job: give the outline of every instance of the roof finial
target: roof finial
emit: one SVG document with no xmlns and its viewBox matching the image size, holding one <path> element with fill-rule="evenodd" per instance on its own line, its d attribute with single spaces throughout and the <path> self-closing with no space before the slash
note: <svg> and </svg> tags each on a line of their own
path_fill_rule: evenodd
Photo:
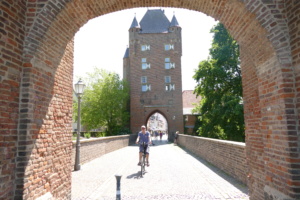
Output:
<svg viewBox="0 0 300 200">
<path fill-rule="evenodd" d="M 136 17 L 136 13 L 134 13 L 135 18 Z"/>
<path fill-rule="evenodd" d="M 173 15 L 175 16 L 175 11 L 173 11 Z"/>
</svg>

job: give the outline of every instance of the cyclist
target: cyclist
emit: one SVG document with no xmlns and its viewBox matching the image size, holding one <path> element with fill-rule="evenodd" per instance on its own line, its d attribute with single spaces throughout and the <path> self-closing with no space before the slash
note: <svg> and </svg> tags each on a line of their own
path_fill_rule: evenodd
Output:
<svg viewBox="0 0 300 200">
<path fill-rule="evenodd" d="M 146 164 L 149 168 L 150 165 L 149 160 L 149 144 L 151 144 L 152 143 L 151 138 L 150 132 L 146 131 L 146 127 L 143 125 L 141 126 L 141 130 L 138 134 L 137 141 L 136 139 L 136 144 L 140 143 L 139 148 L 139 160 L 138 165 L 141 165 L 142 155 L 143 151 L 144 153 L 143 142 L 147 143 L 146 144 L 145 148 L 146 150 Z"/>
</svg>

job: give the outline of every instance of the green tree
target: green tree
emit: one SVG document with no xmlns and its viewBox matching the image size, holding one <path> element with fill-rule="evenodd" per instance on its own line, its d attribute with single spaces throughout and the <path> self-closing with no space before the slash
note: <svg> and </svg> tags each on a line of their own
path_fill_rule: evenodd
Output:
<svg viewBox="0 0 300 200">
<path fill-rule="evenodd" d="M 211 29 L 211 33 L 214 33 L 212 45 L 210 49 L 210 58 L 201 62 L 198 67 L 193 78 L 197 81 L 197 85 L 194 91 L 196 95 L 202 97 L 201 103 L 197 105 L 194 111 L 201 113 L 200 119 L 202 123 L 201 127 L 198 130 L 199 135 L 207 137 L 238 141 L 245 141 L 242 95 L 242 89 L 241 74 L 239 56 L 239 46 L 235 40 L 231 37 L 223 25 L 219 23 Z"/>
<path fill-rule="evenodd" d="M 119 75 L 115 73 L 110 73 L 102 69 L 95 68 L 94 72 L 88 74 L 88 78 L 86 82 L 87 86 L 82 97 L 81 110 L 82 125 L 83 125 L 89 129 L 95 129 L 101 127 L 105 127 L 106 129 L 107 135 L 114 135 L 118 134 L 124 126 L 128 124 L 129 114 L 126 108 L 127 103 L 129 98 L 129 88 L 127 82 L 120 79 Z"/>
</svg>

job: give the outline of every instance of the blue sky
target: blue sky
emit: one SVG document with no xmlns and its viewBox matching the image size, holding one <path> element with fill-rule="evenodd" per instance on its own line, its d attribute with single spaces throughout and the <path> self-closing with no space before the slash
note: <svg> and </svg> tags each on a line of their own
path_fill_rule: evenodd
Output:
<svg viewBox="0 0 300 200">
<path fill-rule="evenodd" d="M 129 42 L 129 37 L 128 30 L 135 15 L 139 23 L 148 8 L 135 8 L 107 14 L 90 20 L 75 34 L 74 59 L 74 83 L 76 83 L 80 77 L 86 77 L 86 72 L 92 72 L 95 67 L 118 73 L 122 78 L 123 70 L 123 57 L 127 46 Z M 165 10 L 166 17 L 171 21 L 173 14 L 174 13 L 182 29 L 182 52 L 182 82 L 183 90 L 193 90 L 196 84 L 192 77 L 195 69 L 197 69 L 199 62 L 208 58 L 211 45 L 212 37 L 210 30 L 217 22 L 212 18 L 202 13 L 185 9 L 169 8 L 160 8 Z"/>
</svg>

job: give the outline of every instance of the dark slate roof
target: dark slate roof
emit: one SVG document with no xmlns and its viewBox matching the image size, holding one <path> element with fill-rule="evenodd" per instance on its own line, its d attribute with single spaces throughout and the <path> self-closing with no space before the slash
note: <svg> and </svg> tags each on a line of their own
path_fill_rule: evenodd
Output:
<svg viewBox="0 0 300 200">
<path fill-rule="evenodd" d="M 128 58 L 129 56 L 129 48 L 127 47 L 123 58 Z"/>
<path fill-rule="evenodd" d="M 136 18 L 135 16 L 130 27 L 131 28 L 140 28 L 140 27 L 136 19 Z"/>
<path fill-rule="evenodd" d="M 146 13 L 140 22 L 141 32 L 139 33 L 164 33 L 168 32 L 168 29 L 170 25 L 170 21 L 168 19 L 165 15 L 163 10 L 159 9 L 155 9 L 151 10 L 148 9 Z"/>
<path fill-rule="evenodd" d="M 180 27 L 178 22 L 174 14 L 173 17 L 171 21 L 170 27 L 177 27 L 175 26 Z"/>
</svg>

